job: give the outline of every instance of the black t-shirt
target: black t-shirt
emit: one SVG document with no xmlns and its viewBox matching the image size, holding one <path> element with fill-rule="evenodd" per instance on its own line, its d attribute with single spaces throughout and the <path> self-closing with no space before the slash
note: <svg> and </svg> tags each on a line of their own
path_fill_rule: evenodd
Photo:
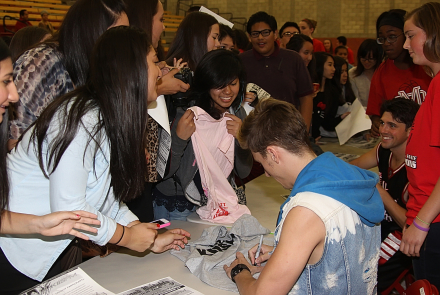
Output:
<svg viewBox="0 0 440 295">
<path fill-rule="evenodd" d="M 390 169 L 390 164 L 392 157 L 392 152 L 388 149 L 383 148 L 379 143 L 377 151 L 377 156 L 379 172 L 380 182 L 382 186 L 401 207 L 406 209 L 406 205 L 408 197 L 407 191 L 408 185 L 408 181 L 405 164 L 404 163 L 395 170 Z M 400 227 L 391 217 L 386 211 L 385 214 L 384 219 L 381 223 L 382 228 L 381 232 L 382 240 L 386 238 L 390 232 L 397 230 L 401 231 Z"/>
</svg>

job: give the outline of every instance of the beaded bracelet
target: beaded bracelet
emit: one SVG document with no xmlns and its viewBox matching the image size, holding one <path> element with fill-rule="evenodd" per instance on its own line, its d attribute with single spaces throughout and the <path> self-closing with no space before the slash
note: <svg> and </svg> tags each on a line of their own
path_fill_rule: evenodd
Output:
<svg viewBox="0 0 440 295">
<path fill-rule="evenodd" d="M 425 224 L 426 224 L 429 228 L 430 224 L 424 221 L 417 216 L 416 215 L 416 219 L 417 219 L 421 222 Z"/>
<path fill-rule="evenodd" d="M 429 228 L 425 228 L 419 225 L 414 221 L 416 220 L 413 220 L 413 225 L 417 228 L 422 231 L 427 232 L 429 231 Z"/>
<path fill-rule="evenodd" d="M 123 232 L 119 240 L 117 240 L 119 241 L 114 244 L 117 245 L 120 241 L 121 243 L 121 241 L 124 236 L 125 230 L 125 226 L 121 226 L 123 227 Z"/>
</svg>

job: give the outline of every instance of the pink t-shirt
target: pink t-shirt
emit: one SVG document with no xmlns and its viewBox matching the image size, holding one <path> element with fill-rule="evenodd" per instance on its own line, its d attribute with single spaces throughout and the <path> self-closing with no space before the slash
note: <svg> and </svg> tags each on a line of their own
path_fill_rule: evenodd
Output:
<svg viewBox="0 0 440 295">
<path fill-rule="evenodd" d="M 191 137 L 194 152 L 200 174 L 202 185 L 204 192 L 208 199 L 207 205 L 196 210 L 201 219 L 219 223 L 233 223 L 244 214 L 251 214 L 249 209 L 244 205 L 238 204 L 238 199 L 236 193 L 227 179 L 231 172 L 234 166 L 234 151 L 235 141 L 233 136 L 227 132 L 226 123 L 230 118 L 224 117 L 217 121 L 202 109 L 198 107 L 190 107 L 195 114 L 194 121 L 196 130 Z"/>
</svg>

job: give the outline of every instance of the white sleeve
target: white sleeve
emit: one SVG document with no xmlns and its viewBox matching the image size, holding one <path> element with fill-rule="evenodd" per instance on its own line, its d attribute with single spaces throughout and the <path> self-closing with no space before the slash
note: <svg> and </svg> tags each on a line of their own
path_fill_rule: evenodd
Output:
<svg viewBox="0 0 440 295">
<path fill-rule="evenodd" d="M 109 155 L 107 158 L 98 150 L 95 157 L 95 148 L 97 143 L 92 140 L 88 143 L 90 136 L 82 125 L 77 134 L 62 156 L 56 169 L 49 177 L 50 187 L 50 204 L 52 212 L 59 211 L 63 211 L 84 210 L 96 214 L 101 223 L 97 234 L 93 235 L 88 235 L 90 239 L 98 244 L 103 245 L 107 243 L 112 237 L 116 229 L 116 221 L 124 225 L 138 219 L 124 204 L 115 200 L 112 188 L 110 187 L 111 177 L 109 171 Z M 58 130 L 54 132 L 48 132 L 47 138 L 48 142 L 53 142 L 53 134 L 56 134 Z M 96 166 L 101 165 L 101 169 L 94 169 L 94 163 Z M 100 148 L 105 149 L 105 141 Z M 57 120 L 55 115 L 53 120 Z"/>
</svg>

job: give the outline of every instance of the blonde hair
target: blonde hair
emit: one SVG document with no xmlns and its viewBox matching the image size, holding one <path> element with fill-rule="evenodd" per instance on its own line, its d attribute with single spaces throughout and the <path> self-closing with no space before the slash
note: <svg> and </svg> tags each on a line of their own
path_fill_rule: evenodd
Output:
<svg viewBox="0 0 440 295">
<path fill-rule="evenodd" d="M 424 31 L 426 35 L 426 39 L 425 43 L 423 47 L 423 52 L 427 60 L 434 63 L 440 63 L 440 38 L 439 34 L 440 30 L 440 3 L 434 2 L 430 2 L 425 4 L 420 7 L 415 9 L 406 15 L 405 21 L 412 20 L 415 26 L 419 27 Z"/>
</svg>

